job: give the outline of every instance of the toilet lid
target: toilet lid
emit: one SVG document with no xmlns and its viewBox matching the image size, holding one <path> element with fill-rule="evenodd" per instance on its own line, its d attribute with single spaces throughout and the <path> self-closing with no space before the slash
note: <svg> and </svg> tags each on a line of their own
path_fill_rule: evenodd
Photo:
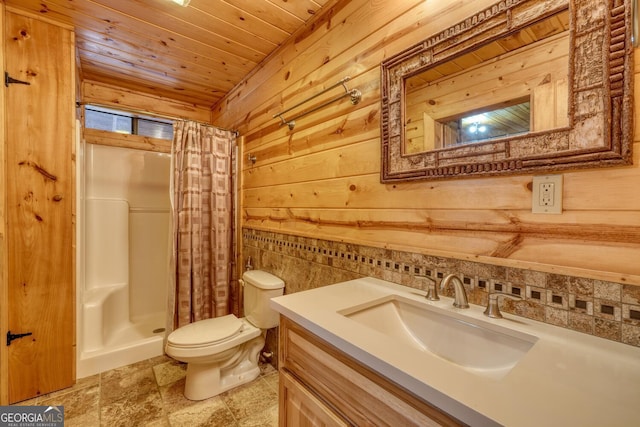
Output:
<svg viewBox="0 0 640 427">
<path fill-rule="evenodd" d="M 202 320 L 183 326 L 172 332 L 167 339 L 170 344 L 177 347 L 198 347 L 213 344 L 217 342 L 226 340 L 238 334 L 242 327 L 242 322 L 233 314 L 220 317 Z"/>
</svg>

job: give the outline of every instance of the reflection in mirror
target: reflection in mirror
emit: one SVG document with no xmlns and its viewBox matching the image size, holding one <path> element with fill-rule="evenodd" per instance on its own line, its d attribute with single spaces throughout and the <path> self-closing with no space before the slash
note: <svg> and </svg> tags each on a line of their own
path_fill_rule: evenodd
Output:
<svg viewBox="0 0 640 427">
<path fill-rule="evenodd" d="M 422 71 L 405 79 L 404 154 L 412 154 L 459 145 L 561 128 L 569 127 L 568 104 L 569 100 L 568 81 L 569 57 L 569 11 L 564 10 L 515 33 L 483 45 L 473 50 Z"/>
<path fill-rule="evenodd" d="M 522 102 L 517 102 L 515 105 L 486 111 L 465 116 L 458 119 L 444 122 L 444 129 L 449 128 L 453 132 L 455 137 L 443 143 L 442 146 L 447 146 L 477 142 L 482 140 L 522 134 L 530 131 L 530 100 L 527 99 Z"/>
</svg>

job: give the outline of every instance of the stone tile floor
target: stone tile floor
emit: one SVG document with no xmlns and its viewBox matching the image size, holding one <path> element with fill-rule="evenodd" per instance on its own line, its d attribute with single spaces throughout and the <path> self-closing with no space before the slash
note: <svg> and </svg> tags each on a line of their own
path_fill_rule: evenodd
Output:
<svg viewBox="0 0 640 427">
<path fill-rule="evenodd" d="M 78 380 L 73 387 L 19 403 L 19 405 L 63 405 L 65 413 L 65 427 L 116 426 L 147 426 L 151 427 L 180 426 L 198 427 L 203 426 L 237 427 L 246 426 L 278 426 L 278 373 L 270 364 L 261 365 L 261 375 L 254 381 L 203 401 L 190 401 L 183 396 L 186 365 L 165 356 L 161 356 Z"/>
</svg>

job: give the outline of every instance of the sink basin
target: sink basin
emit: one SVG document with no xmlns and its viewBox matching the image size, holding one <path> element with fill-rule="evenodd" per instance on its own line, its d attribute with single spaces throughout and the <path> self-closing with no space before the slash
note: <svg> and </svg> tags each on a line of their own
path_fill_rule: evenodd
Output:
<svg viewBox="0 0 640 427">
<path fill-rule="evenodd" d="M 498 379 L 504 377 L 535 344 L 537 337 L 465 316 L 427 304 L 423 304 L 399 295 L 392 295 L 340 311 L 339 313 L 356 322 L 373 329 L 387 337 L 391 342 L 429 353 L 474 373 Z"/>
</svg>

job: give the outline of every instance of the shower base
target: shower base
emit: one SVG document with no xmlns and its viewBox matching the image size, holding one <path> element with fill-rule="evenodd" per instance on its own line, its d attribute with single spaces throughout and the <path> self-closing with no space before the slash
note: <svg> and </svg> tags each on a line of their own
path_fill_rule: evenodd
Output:
<svg viewBox="0 0 640 427">
<path fill-rule="evenodd" d="M 124 366 L 164 354 L 163 348 L 164 328 L 166 319 L 164 312 L 139 318 L 110 333 L 102 348 L 80 352 L 77 365 L 76 375 L 78 379 L 93 375 L 102 372 Z"/>
</svg>

